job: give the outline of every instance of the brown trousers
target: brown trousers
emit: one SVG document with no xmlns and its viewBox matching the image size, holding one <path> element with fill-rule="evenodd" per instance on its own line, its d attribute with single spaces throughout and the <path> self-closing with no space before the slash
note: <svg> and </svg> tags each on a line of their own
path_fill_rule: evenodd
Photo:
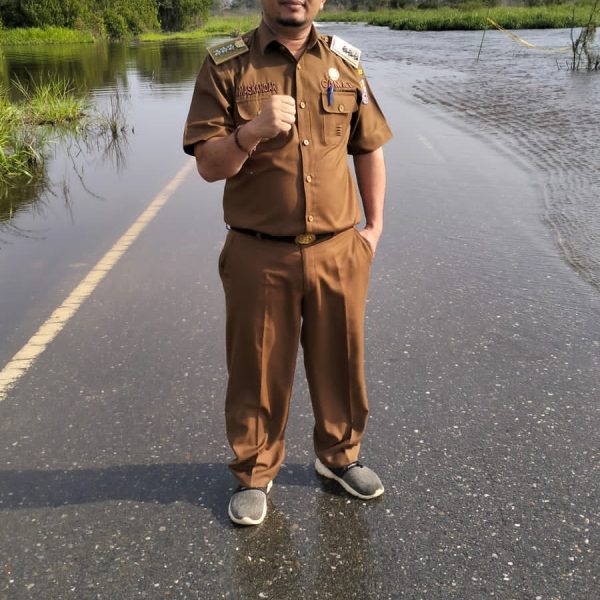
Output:
<svg viewBox="0 0 600 600">
<path fill-rule="evenodd" d="M 316 454 L 325 465 L 343 466 L 357 459 L 361 440 L 367 424 L 368 404 L 364 376 L 364 314 L 372 251 L 367 241 L 353 228 L 322 242 L 305 247 L 283 242 L 258 239 L 230 230 L 219 259 L 219 270 L 225 291 L 227 320 L 226 329 L 227 364 L 229 376 L 225 407 L 227 436 L 236 458 L 230 464 L 230 469 L 243 486 L 264 486 L 277 475 L 284 458 L 284 439 L 299 341 L 303 345 L 305 367 L 315 419 L 314 444 Z"/>
</svg>

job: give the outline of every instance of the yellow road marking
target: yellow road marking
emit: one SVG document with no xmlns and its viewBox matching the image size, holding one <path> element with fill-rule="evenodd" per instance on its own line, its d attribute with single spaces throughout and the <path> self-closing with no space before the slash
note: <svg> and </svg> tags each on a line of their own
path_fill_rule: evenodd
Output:
<svg viewBox="0 0 600 600">
<path fill-rule="evenodd" d="M 148 225 L 177 189 L 194 165 L 194 161 L 189 161 L 158 194 L 136 221 L 114 245 L 97 263 L 57 309 L 50 316 L 24 346 L 20 351 L 16 353 L 0 372 L 0 401 L 4 400 L 8 391 L 27 371 L 77 311 L 84 301 L 91 295 L 98 285 L 119 260 L 144 229 Z"/>
</svg>

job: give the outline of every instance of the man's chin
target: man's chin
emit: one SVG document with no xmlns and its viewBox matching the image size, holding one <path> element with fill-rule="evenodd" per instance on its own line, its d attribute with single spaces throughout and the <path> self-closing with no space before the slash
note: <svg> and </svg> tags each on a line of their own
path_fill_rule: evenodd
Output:
<svg viewBox="0 0 600 600">
<path fill-rule="evenodd" d="M 287 27 L 296 28 L 305 26 L 308 22 L 304 19 L 300 18 L 296 19 L 290 18 L 278 18 L 277 23 L 282 26 Z"/>
</svg>

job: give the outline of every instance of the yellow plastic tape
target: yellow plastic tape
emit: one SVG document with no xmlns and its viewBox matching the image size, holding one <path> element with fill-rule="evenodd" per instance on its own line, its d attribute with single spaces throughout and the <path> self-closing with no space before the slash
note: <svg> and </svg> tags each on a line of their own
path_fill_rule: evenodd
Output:
<svg viewBox="0 0 600 600">
<path fill-rule="evenodd" d="M 495 21 L 489 17 L 486 17 L 487 21 L 492 24 L 495 28 L 504 33 L 512 39 L 528 48 L 546 52 L 554 52 L 559 53 L 572 51 L 571 46 L 565 46 L 553 48 L 538 46 L 530 43 L 514 33 L 505 29 Z"/>
</svg>

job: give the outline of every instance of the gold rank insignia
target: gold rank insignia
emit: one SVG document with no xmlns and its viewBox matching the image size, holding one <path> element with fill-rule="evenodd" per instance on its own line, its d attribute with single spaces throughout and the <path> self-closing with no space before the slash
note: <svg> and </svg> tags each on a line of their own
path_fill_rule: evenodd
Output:
<svg viewBox="0 0 600 600">
<path fill-rule="evenodd" d="M 249 51 L 249 49 L 244 40 L 240 37 L 208 48 L 208 51 L 214 62 L 218 65 L 230 59 L 243 54 Z"/>
<path fill-rule="evenodd" d="M 337 36 L 334 35 L 331 40 L 330 47 L 331 51 L 338 55 L 351 65 L 358 69 L 361 54 L 361 50 L 353 46 Z"/>
</svg>

